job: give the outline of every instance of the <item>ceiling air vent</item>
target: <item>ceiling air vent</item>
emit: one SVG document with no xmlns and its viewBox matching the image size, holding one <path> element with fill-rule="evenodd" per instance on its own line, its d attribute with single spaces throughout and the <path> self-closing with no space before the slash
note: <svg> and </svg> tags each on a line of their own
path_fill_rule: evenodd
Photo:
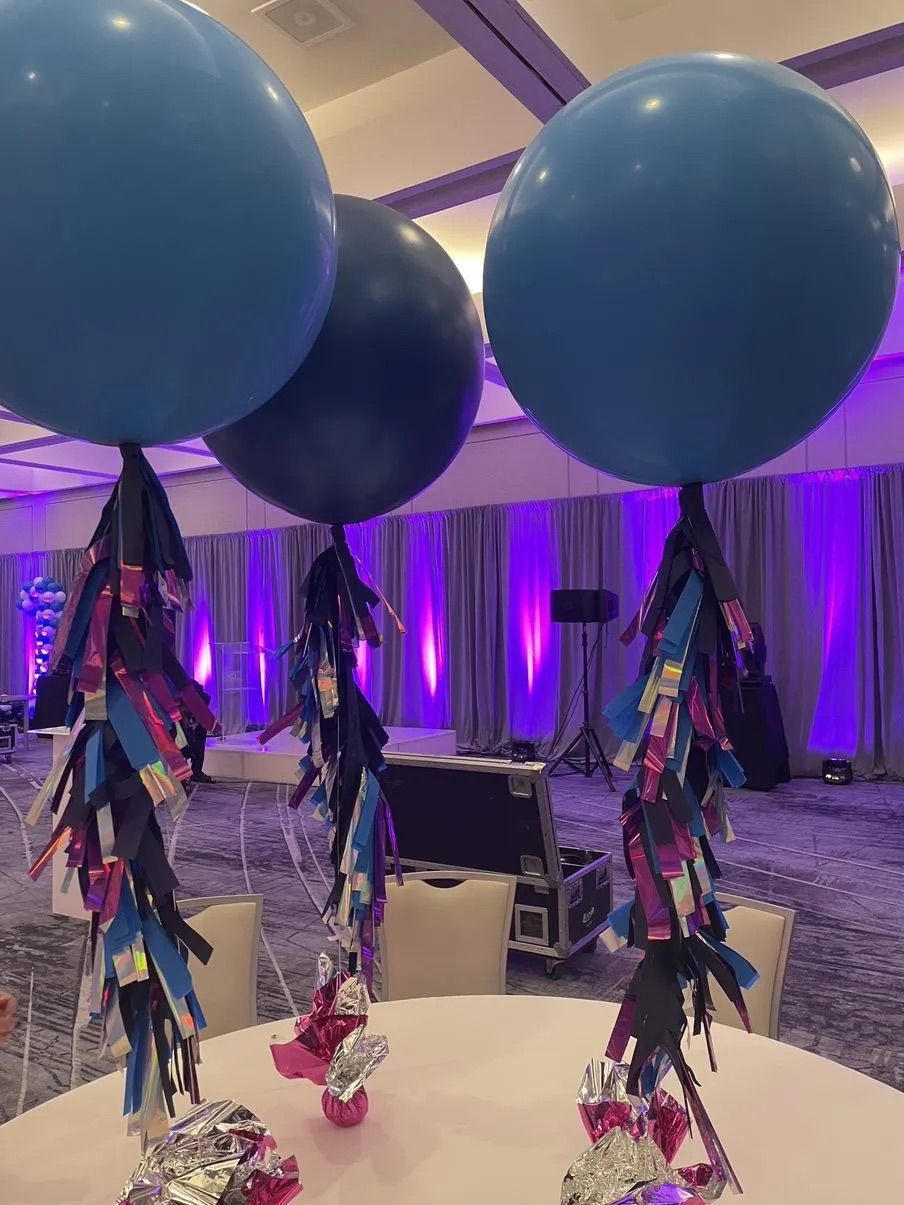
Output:
<svg viewBox="0 0 904 1205">
<path fill-rule="evenodd" d="M 303 46 L 310 46 L 326 40 L 352 27 L 353 22 L 332 0 L 270 0 L 252 10 L 273 23 Z"/>
</svg>

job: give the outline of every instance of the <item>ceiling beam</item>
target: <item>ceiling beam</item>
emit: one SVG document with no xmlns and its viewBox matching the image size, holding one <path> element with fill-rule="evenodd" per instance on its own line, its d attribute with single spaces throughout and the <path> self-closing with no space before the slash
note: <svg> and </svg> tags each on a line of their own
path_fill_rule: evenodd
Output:
<svg viewBox="0 0 904 1205">
<path fill-rule="evenodd" d="M 500 156 L 408 187 L 376 199 L 380 202 L 412 219 L 443 211 L 450 208 L 499 193 L 523 150 L 519 149 Z"/>
<path fill-rule="evenodd" d="M 828 89 L 904 66 L 904 22 L 788 59 L 783 64 Z M 446 175 L 421 182 L 376 199 L 411 218 L 426 216 L 475 200 L 498 194 L 522 152 L 518 149 L 493 159 L 460 169 Z M 475 20 L 474 0 L 418 0 L 422 7 L 448 29 L 437 13 L 448 10 L 446 20 L 452 24 L 449 13 L 467 8 Z M 501 5 L 511 9 L 510 0 L 494 0 L 493 9 Z M 466 25 L 465 17 L 459 12 L 459 23 Z M 481 0 L 489 10 L 491 0 Z M 535 24 L 520 10 L 526 21 Z M 557 58 L 562 54 L 553 46 Z M 561 108 L 565 102 L 560 100 L 557 107 Z"/>
<path fill-rule="evenodd" d="M 153 444 L 153 447 L 164 449 L 185 454 L 185 455 L 208 459 L 216 460 L 216 455 L 206 448 L 200 449 L 186 446 L 176 443 Z M 176 471 L 185 471 L 183 470 L 173 470 Z"/>
<path fill-rule="evenodd" d="M 113 482 L 118 479 L 118 475 L 79 467 L 68 467 L 60 465 L 40 463 L 11 456 L 1 456 L 0 461 L 0 469 L 5 465 L 27 468 L 70 475 L 76 477 L 88 477 Z"/>
<path fill-rule="evenodd" d="M 56 434 L 18 441 L 14 441 L 0 446 L 0 456 L 10 453 L 17 453 L 37 449 L 42 447 L 57 446 L 71 441 L 69 437 Z"/>
<path fill-rule="evenodd" d="M 784 65 L 798 72 L 825 88 L 831 88 L 880 74 L 904 66 L 904 22 L 899 24 L 870 32 L 837 44 L 822 48 L 785 60 Z"/>
<path fill-rule="evenodd" d="M 39 426 L 41 425 L 30 419 L 21 416 L 1 407 L 0 408 L 0 421 L 11 422 L 31 426 Z"/>
<path fill-rule="evenodd" d="M 546 122 L 565 104 L 589 86 L 588 80 L 516 0 L 417 0 L 418 5 L 463 47 L 527 109 L 542 122 Z"/>
</svg>

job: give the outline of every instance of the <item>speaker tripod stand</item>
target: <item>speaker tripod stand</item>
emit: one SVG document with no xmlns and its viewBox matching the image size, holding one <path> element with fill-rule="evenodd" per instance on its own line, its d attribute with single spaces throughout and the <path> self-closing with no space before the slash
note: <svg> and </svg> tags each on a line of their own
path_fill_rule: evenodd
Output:
<svg viewBox="0 0 904 1205">
<path fill-rule="evenodd" d="M 616 791 L 611 765 L 604 751 L 598 735 L 590 720 L 589 664 L 587 624 L 582 622 L 582 674 L 583 720 L 577 733 L 566 749 L 550 763 L 548 773 L 552 773 L 561 766 L 566 766 L 572 771 L 590 779 L 597 769 L 604 775 L 612 792 Z"/>
</svg>

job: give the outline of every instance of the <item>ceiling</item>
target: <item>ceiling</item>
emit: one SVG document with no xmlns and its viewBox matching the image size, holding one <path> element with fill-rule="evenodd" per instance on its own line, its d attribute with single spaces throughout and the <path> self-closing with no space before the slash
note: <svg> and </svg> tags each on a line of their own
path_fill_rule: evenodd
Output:
<svg viewBox="0 0 904 1205">
<path fill-rule="evenodd" d="M 615 71 L 648 58 L 697 51 L 729 51 L 780 61 L 860 36 L 866 32 L 892 26 L 903 20 L 900 0 L 642 0 L 520 0 L 527 12 L 593 83 Z"/>
<path fill-rule="evenodd" d="M 542 125 L 535 105 L 457 31 L 455 11 L 472 20 L 474 7 L 509 12 L 511 7 L 484 0 L 361 0 L 200 0 L 199 6 L 244 38 L 274 69 L 301 105 L 322 150 L 335 191 L 377 198 L 400 193 L 426 181 L 444 180 L 522 149 Z M 522 0 L 522 7 L 554 45 L 546 53 L 563 61 L 579 82 L 581 73 L 592 82 L 646 57 L 702 49 L 724 49 L 783 61 L 895 25 L 903 17 L 899 0 L 756 0 L 567 0 Z M 0 411 L 0 497 L 113 483 L 121 461 L 117 450 L 84 444 L 45 431 Z M 904 205 L 904 65 L 831 89 L 872 138 Z M 416 218 L 455 258 L 478 303 L 484 247 L 497 196 L 475 194 L 478 198 Z M 163 475 L 213 467 L 215 461 L 199 440 L 149 451 L 155 469 Z M 478 422 L 496 422 L 521 414 L 491 360 Z"/>
<path fill-rule="evenodd" d="M 302 109 L 307 112 L 455 49 L 456 42 L 412 0 L 212 0 L 203 0 L 203 8 L 255 48 L 292 92 Z"/>
</svg>

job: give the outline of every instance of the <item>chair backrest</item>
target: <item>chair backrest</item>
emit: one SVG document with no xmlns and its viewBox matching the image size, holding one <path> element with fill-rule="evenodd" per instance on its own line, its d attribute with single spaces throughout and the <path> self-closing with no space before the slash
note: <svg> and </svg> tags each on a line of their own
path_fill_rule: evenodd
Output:
<svg viewBox="0 0 904 1205">
<path fill-rule="evenodd" d="M 463 873 L 427 872 L 406 875 L 404 885 L 393 882 L 387 884 L 387 902 L 381 936 L 383 998 L 389 1000 L 457 995 L 504 994 L 508 945 L 514 904 L 515 881 L 510 877 Z"/>
<path fill-rule="evenodd" d="M 190 954 L 188 963 L 198 1000 L 207 1023 L 200 1036 L 204 1040 L 257 1024 L 257 973 L 263 906 L 263 895 L 247 895 L 180 900 L 179 905 L 192 927 L 212 945 L 213 953 L 206 967 Z"/>
<path fill-rule="evenodd" d="M 726 943 L 750 962 L 759 972 L 759 979 L 752 989 L 744 993 L 753 1032 L 777 1039 L 779 1035 L 780 1010 L 795 915 L 793 910 L 776 905 L 727 894 L 719 893 L 717 898 L 724 911 L 729 929 Z M 738 1028 L 744 1027 L 738 1014 L 714 979 L 709 977 L 715 1006 L 714 1021 Z"/>
</svg>

